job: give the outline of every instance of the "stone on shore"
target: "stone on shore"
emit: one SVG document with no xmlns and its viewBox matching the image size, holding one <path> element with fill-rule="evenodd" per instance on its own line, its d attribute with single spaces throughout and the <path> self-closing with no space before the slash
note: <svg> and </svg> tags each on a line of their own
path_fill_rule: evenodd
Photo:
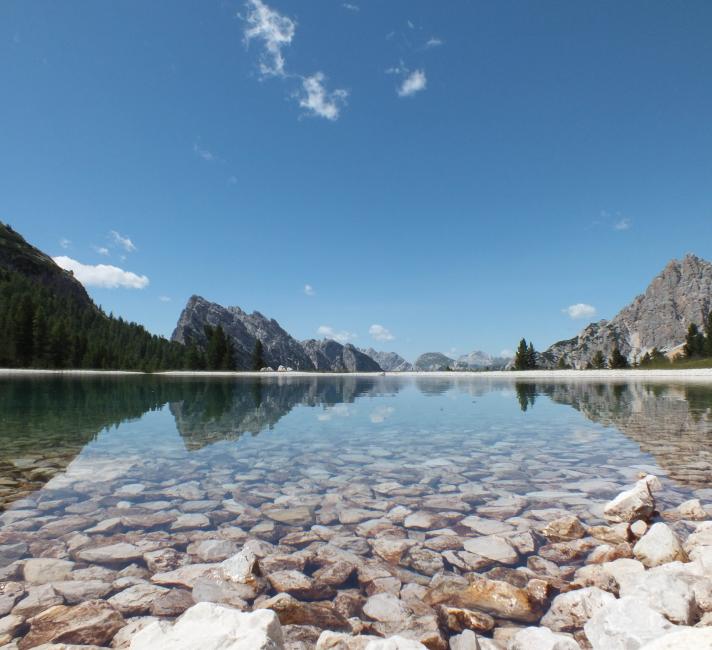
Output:
<svg viewBox="0 0 712 650">
<path fill-rule="evenodd" d="M 712 647 L 712 627 L 701 627 L 703 628 L 677 630 L 669 633 L 642 646 L 641 650 L 706 650 Z"/>
<path fill-rule="evenodd" d="M 633 550 L 634 556 L 647 567 L 651 567 L 675 561 L 687 561 L 687 557 L 678 538 L 669 526 L 662 522 L 656 522 L 634 546 Z"/>
<path fill-rule="evenodd" d="M 220 650 L 283 650 L 283 638 L 280 624 L 275 612 L 262 609 L 248 613 L 210 603 L 198 603 L 189 609 L 172 625 L 159 621 L 153 622 L 135 635 L 130 643 L 130 650 Z"/>
<path fill-rule="evenodd" d="M 607 605 L 615 601 L 615 597 L 611 594 L 596 587 L 588 587 L 560 594 L 553 601 L 549 610 L 541 620 L 541 624 L 554 631 L 561 632 L 572 632 L 583 627 L 590 618 Z"/>
<path fill-rule="evenodd" d="M 545 627 L 528 627 L 517 632 L 509 642 L 507 646 L 507 650 L 581 650 L 579 645 L 573 638 L 563 634 L 555 633 Z"/>
<path fill-rule="evenodd" d="M 584 629 L 587 638 L 591 645 L 593 650 L 628 650 L 641 647 L 645 644 L 658 638 L 674 629 L 674 625 L 659 613 L 640 600 L 629 597 L 623 597 L 598 610 L 590 620 L 585 624 Z"/>
<path fill-rule="evenodd" d="M 603 514 L 606 519 L 613 522 L 631 522 L 637 519 L 648 519 L 653 513 L 655 506 L 652 490 L 660 487 L 659 480 L 654 475 L 649 475 L 635 483 L 634 487 L 621 493 L 605 505 Z"/>
</svg>

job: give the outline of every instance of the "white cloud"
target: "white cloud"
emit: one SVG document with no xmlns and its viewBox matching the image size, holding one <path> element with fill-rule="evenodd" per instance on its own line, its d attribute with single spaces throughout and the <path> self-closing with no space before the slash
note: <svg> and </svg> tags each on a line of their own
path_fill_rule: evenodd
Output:
<svg viewBox="0 0 712 650">
<path fill-rule="evenodd" d="M 432 37 L 426 42 L 425 47 L 428 48 L 432 48 L 441 46 L 444 42 L 443 40 L 437 37 Z"/>
<path fill-rule="evenodd" d="M 66 238 L 62 238 L 59 242 L 60 247 L 64 249 L 68 249 L 71 245 L 72 244 L 71 240 L 70 240 Z"/>
<path fill-rule="evenodd" d="M 304 293 L 308 296 L 314 296 L 316 293 L 312 285 L 308 284 L 304 284 Z"/>
<path fill-rule="evenodd" d="M 115 244 L 123 248 L 127 252 L 133 252 L 137 250 L 137 248 L 129 237 L 125 237 L 116 231 L 110 231 L 110 235 L 114 243 Z"/>
<path fill-rule="evenodd" d="M 381 423 L 393 414 L 395 410 L 394 407 L 388 406 L 380 406 L 373 410 L 370 414 L 370 419 L 372 423 Z"/>
<path fill-rule="evenodd" d="M 379 341 L 390 341 L 395 339 L 394 335 L 386 328 L 379 324 L 374 324 L 369 327 L 369 333 L 374 340 Z"/>
<path fill-rule="evenodd" d="M 296 24 L 293 20 L 271 8 L 260 0 L 247 0 L 248 13 L 245 18 L 247 25 L 244 34 L 247 45 L 255 38 L 262 42 L 264 50 L 260 58 L 259 68 L 262 75 L 267 76 L 285 76 L 285 61 L 281 49 L 291 44 L 295 34 Z"/>
<path fill-rule="evenodd" d="M 613 229 L 617 231 L 624 231 L 630 229 L 632 224 L 630 218 L 624 218 L 613 224 Z"/>
<path fill-rule="evenodd" d="M 355 12 L 359 12 L 361 8 L 357 5 L 351 3 L 345 2 L 343 4 L 342 2 L 342 7 L 350 11 Z"/>
<path fill-rule="evenodd" d="M 329 91 L 324 87 L 325 75 L 321 72 L 317 72 L 312 75 L 302 79 L 302 91 L 298 97 L 300 107 L 305 108 L 310 115 L 315 116 L 322 117 L 331 121 L 335 121 L 339 116 L 341 108 L 346 105 L 349 92 L 343 89 L 337 89 L 333 91 Z"/>
<path fill-rule="evenodd" d="M 163 303 L 171 302 L 171 297 L 163 295 L 162 295 L 158 298 L 160 302 L 165 302 Z"/>
<path fill-rule="evenodd" d="M 583 303 L 578 303 L 569 306 L 561 311 L 567 314 L 572 319 L 592 318 L 596 313 L 596 308 L 591 305 Z"/>
<path fill-rule="evenodd" d="M 213 153 L 208 150 L 203 148 L 196 142 L 193 147 L 193 151 L 202 159 L 209 162 L 214 162 L 217 158 Z"/>
<path fill-rule="evenodd" d="M 351 416 L 353 411 L 352 408 L 345 404 L 339 404 L 329 407 L 325 407 L 324 412 L 316 417 L 320 421 L 330 421 L 334 416 L 343 418 Z"/>
<path fill-rule="evenodd" d="M 403 97 L 409 97 L 425 89 L 427 85 L 427 78 L 424 70 L 418 69 L 408 74 L 402 82 L 397 91 L 398 96 Z"/>
<path fill-rule="evenodd" d="M 108 288 L 142 289 L 148 286 L 149 278 L 144 275 L 138 275 L 115 266 L 102 264 L 96 265 L 86 265 L 66 256 L 53 257 L 56 264 L 65 270 L 72 271 L 76 279 L 85 286 Z"/>
<path fill-rule="evenodd" d="M 99 254 L 103 256 L 109 256 L 110 252 L 108 248 L 106 247 L 96 246 L 91 247 Z"/>
<path fill-rule="evenodd" d="M 334 340 L 340 343 L 344 344 L 357 337 L 357 334 L 343 330 L 341 331 L 336 331 L 333 327 L 326 325 L 320 325 L 317 330 L 317 334 L 325 338 Z"/>
</svg>

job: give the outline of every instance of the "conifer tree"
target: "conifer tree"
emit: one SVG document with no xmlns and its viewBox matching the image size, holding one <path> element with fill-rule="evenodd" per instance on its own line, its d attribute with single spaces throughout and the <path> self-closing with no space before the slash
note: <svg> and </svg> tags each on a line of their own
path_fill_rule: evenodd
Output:
<svg viewBox="0 0 712 650">
<path fill-rule="evenodd" d="M 252 357 L 252 370 L 257 371 L 261 370 L 266 364 L 263 357 L 263 346 L 262 341 L 258 338 L 255 342 Z"/>
<path fill-rule="evenodd" d="M 536 369 L 537 365 L 536 358 L 536 353 L 532 342 L 530 340 L 527 350 L 527 369 Z"/>
<path fill-rule="evenodd" d="M 514 370 L 523 370 L 527 369 L 528 357 L 528 349 L 526 340 L 522 338 L 519 343 L 518 347 L 515 354 L 514 363 Z"/>
<path fill-rule="evenodd" d="M 608 364 L 611 369 L 620 369 L 627 368 L 629 364 L 627 359 L 620 351 L 619 347 L 617 345 L 613 348 Z"/>
<path fill-rule="evenodd" d="M 705 321 L 704 334 L 705 335 L 703 352 L 704 356 L 708 358 L 712 358 L 712 311 L 710 311 L 707 316 Z"/>
<path fill-rule="evenodd" d="M 705 344 L 704 337 L 696 324 L 692 323 L 688 328 L 685 342 L 683 350 L 686 357 L 692 358 L 704 355 Z"/>
<path fill-rule="evenodd" d="M 591 364 L 594 369 L 605 369 L 607 364 L 606 359 L 601 350 L 597 350 L 591 361 Z"/>
</svg>

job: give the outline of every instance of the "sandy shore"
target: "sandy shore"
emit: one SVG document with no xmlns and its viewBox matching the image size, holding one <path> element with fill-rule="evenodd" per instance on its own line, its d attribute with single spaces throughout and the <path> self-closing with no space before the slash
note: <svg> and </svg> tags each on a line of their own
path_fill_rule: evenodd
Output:
<svg viewBox="0 0 712 650">
<path fill-rule="evenodd" d="M 679 381 L 712 382 L 712 368 L 700 369 L 680 369 L 646 370 L 635 369 L 619 370 L 555 370 L 456 372 L 450 371 L 426 372 L 387 372 L 327 373 L 307 371 L 278 372 L 228 371 L 168 371 L 149 373 L 134 371 L 11 369 L 0 369 L 0 376 L 64 375 L 69 376 L 114 376 L 147 374 L 172 377 L 342 377 L 346 376 L 367 377 L 378 377 L 382 376 L 412 378 L 484 379 L 525 380 L 577 380 L 588 381 L 592 380 L 645 381 Z"/>
</svg>

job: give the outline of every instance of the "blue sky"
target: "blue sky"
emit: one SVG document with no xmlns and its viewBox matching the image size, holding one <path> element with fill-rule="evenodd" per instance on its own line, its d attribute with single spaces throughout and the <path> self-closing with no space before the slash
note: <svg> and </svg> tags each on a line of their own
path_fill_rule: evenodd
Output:
<svg viewBox="0 0 712 650">
<path fill-rule="evenodd" d="M 712 4 L 706 1 L 555 2 L 285 1 L 82 0 L 5 0 L 0 5 L 0 217 L 44 250 L 74 266 L 102 307 L 169 336 L 186 299 L 193 293 L 272 316 L 299 339 L 327 334 L 414 357 L 422 351 L 511 350 L 524 335 L 539 348 L 576 333 L 591 319 L 612 316 L 646 286 L 669 259 L 690 252 L 712 259 Z"/>
</svg>

